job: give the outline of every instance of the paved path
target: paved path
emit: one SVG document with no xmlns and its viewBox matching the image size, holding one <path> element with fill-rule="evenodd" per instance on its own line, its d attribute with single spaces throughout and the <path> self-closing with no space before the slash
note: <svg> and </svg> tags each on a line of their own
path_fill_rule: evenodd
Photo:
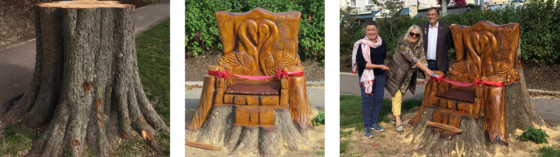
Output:
<svg viewBox="0 0 560 157">
<path fill-rule="evenodd" d="M 532 98 L 533 105 L 539 114 L 544 120 L 551 121 L 560 122 L 560 100 L 556 99 L 536 98 Z M 343 94 L 360 95 L 360 91 L 358 83 L 358 76 L 347 73 L 340 73 L 340 93 Z M 417 85 L 415 96 L 408 90 L 404 98 L 406 100 L 410 99 L 414 99 L 421 100 L 423 97 L 425 89 L 425 85 Z M 391 98 L 391 94 L 385 89 L 384 98 Z"/>
<path fill-rule="evenodd" d="M 17 45 L 12 46 L 5 49 L 0 50 L 0 105 L 4 104 L 8 101 L 23 93 L 27 90 L 32 78 L 35 66 L 36 44 L 34 40 L 33 40 Z M 149 29 L 170 17 L 169 9 L 170 5 L 168 0 L 166 4 L 164 0 L 160 3 L 147 6 L 140 8 L 135 11 L 135 34 L 137 35 Z"/>
<path fill-rule="evenodd" d="M 325 92 L 324 88 L 308 87 L 306 89 L 308 98 L 315 107 L 319 110 L 324 111 L 325 105 Z M 202 88 L 194 88 L 190 90 L 185 90 L 185 108 L 196 108 L 200 99 Z M 186 85 L 194 85 L 198 84 L 202 86 L 202 82 L 186 82 Z M 324 84 L 324 82 L 312 82 L 308 81 L 307 84 Z"/>
</svg>

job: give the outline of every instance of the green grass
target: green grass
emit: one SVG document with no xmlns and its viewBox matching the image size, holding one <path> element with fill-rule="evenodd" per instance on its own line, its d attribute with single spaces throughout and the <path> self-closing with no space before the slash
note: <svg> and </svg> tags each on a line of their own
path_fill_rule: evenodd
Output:
<svg viewBox="0 0 560 157">
<path fill-rule="evenodd" d="M 361 100 L 361 96 L 351 95 L 340 95 L 340 128 L 354 128 L 358 131 L 364 130 L 362 120 L 361 106 L 362 102 Z M 389 99 L 383 99 L 382 105 L 379 116 L 379 122 L 383 122 L 388 123 L 390 122 L 390 118 L 385 117 L 393 112 L 391 111 L 392 105 L 392 101 Z M 421 106 L 422 102 L 421 100 L 407 100 L 402 102 L 401 111 L 407 111 L 415 107 Z"/>
<path fill-rule="evenodd" d="M 388 149 L 384 148 L 384 151 L 379 151 L 378 153 L 383 156 L 384 155 L 386 154 L 387 150 Z"/>
<path fill-rule="evenodd" d="M 340 154 L 345 153 L 347 150 L 349 145 L 353 143 L 355 143 L 355 141 L 343 141 L 340 145 Z"/>
<path fill-rule="evenodd" d="M 314 154 L 319 155 L 325 155 L 325 151 L 323 150 L 319 151 L 318 151 Z"/>
<path fill-rule="evenodd" d="M 555 150 L 554 148 L 550 147 L 543 147 L 537 150 L 537 151 L 540 157 L 560 157 L 560 150 Z"/>
<path fill-rule="evenodd" d="M 150 101 L 156 103 L 155 109 L 160 116 L 167 125 L 170 126 L 170 20 L 168 19 L 140 35 L 136 39 L 137 60 L 142 84 L 146 95 Z M 147 155 L 148 148 L 143 140 L 139 136 L 135 136 L 130 140 L 125 142 L 120 145 L 115 155 L 118 156 L 143 156 Z M 168 132 L 161 131 L 155 138 L 164 150 L 164 156 L 170 156 L 170 136 Z"/>
<path fill-rule="evenodd" d="M 353 132 L 352 130 L 348 131 L 344 131 L 340 130 L 340 136 L 341 138 L 350 136 Z"/>
<path fill-rule="evenodd" d="M 136 38 L 137 59 L 141 80 L 144 90 L 150 101 L 157 102 L 156 110 L 169 127 L 170 117 L 170 110 L 169 106 L 170 100 L 170 21 L 168 19 L 142 34 Z"/>
<path fill-rule="evenodd" d="M 8 156 L 18 156 L 19 153 L 26 150 L 31 148 L 33 140 L 37 139 L 38 137 L 37 133 L 30 129 L 26 127 L 22 127 L 17 123 L 10 125 L 4 130 L 3 134 L 3 138 L 0 142 L 0 154 L 2 154 Z"/>
<path fill-rule="evenodd" d="M 355 128 L 356 131 L 360 131 L 364 130 L 364 126 L 362 123 L 362 97 L 354 95 L 338 95 L 338 139 L 351 135 L 353 131 L 342 131 L 342 128 Z M 379 113 L 379 122 L 389 123 L 390 119 L 386 117 L 391 111 L 392 104 L 390 99 L 383 99 L 381 110 Z M 418 107 L 422 105 L 422 100 L 407 100 L 402 103 L 401 107 L 401 111 L 407 111 L 415 107 Z M 355 141 L 345 141 L 338 145 L 338 154 L 344 153 L 348 147 L 349 144 Z M 384 155 L 388 150 L 378 152 L 380 155 Z M 357 154 L 350 154 L 350 156 L 354 156 Z M 381 137 L 385 137 L 383 134 Z"/>
</svg>

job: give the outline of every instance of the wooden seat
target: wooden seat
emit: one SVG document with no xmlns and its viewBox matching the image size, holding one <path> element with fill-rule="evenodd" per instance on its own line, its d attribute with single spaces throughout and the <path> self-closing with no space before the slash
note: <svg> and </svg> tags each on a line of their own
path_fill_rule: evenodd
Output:
<svg viewBox="0 0 560 157">
<path fill-rule="evenodd" d="M 279 95 L 280 89 L 280 82 L 278 81 L 254 81 L 244 80 L 242 81 L 237 81 L 233 83 L 227 89 L 224 93 L 231 94 L 236 94 L 255 95 Z"/>
<path fill-rule="evenodd" d="M 249 12 L 244 13 L 216 12 L 216 18 L 221 36 L 223 48 L 223 54 L 219 59 L 219 64 L 208 68 L 210 74 L 205 77 L 203 93 L 196 115 L 186 129 L 196 130 L 202 126 L 212 107 L 219 106 L 236 105 L 235 120 L 235 125 L 241 125 L 249 127 L 273 128 L 274 112 L 269 112 L 267 107 L 289 109 L 293 122 L 297 124 L 304 129 L 312 126 L 311 119 L 309 115 L 304 76 L 290 76 L 282 75 L 279 79 L 275 77 L 279 71 L 300 73 L 304 71 L 298 52 L 298 32 L 300 23 L 301 13 L 293 11 L 281 13 L 272 13 L 261 8 L 257 8 Z M 272 77 L 264 80 L 247 80 L 248 77 L 256 78 L 265 77 Z M 263 120 L 263 116 L 272 121 L 262 122 L 257 122 L 256 118 Z M 229 73 L 229 77 L 223 77 Z"/>
<path fill-rule="evenodd" d="M 459 88 L 454 88 L 448 91 L 437 93 L 436 96 L 445 98 L 455 100 L 473 103 L 476 96 L 476 88 L 472 87 L 457 87 Z"/>
</svg>

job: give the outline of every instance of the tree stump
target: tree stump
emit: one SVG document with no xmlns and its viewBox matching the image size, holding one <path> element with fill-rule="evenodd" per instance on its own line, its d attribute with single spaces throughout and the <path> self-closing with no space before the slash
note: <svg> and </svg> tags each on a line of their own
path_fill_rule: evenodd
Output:
<svg viewBox="0 0 560 157">
<path fill-rule="evenodd" d="M 170 130 L 156 112 L 145 95 L 139 76 L 136 56 L 134 26 L 134 5 L 120 4 L 116 1 L 94 2 L 64 2 L 44 3 L 35 5 L 36 29 L 36 64 L 31 86 L 19 101 L 2 108 L 2 115 L 1 119 L 3 126 L 18 122 L 21 118 L 21 123 L 32 128 L 44 128 L 44 131 L 34 143 L 27 156 L 81 156 L 86 148 L 100 156 L 108 156 L 112 153 L 111 146 L 116 144 L 119 139 L 129 139 L 135 130 L 154 151 L 161 152 L 161 148 L 154 139 L 157 130 Z"/>
<path fill-rule="evenodd" d="M 475 87 L 460 87 L 446 81 L 435 81 L 426 85 L 425 95 L 420 110 L 409 123 L 414 125 L 405 138 L 412 138 L 413 150 L 419 154 L 425 154 L 429 156 L 482 156 L 509 155 L 509 142 L 516 142 L 516 131 L 525 131 L 528 127 L 543 128 L 548 126 L 536 112 L 526 87 L 521 58 L 521 41 L 519 37 L 520 25 L 515 23 L 511 23 L 503 25 L 496 25 L 488 21 L 481 21 L 471 27 L 458 25 L 451 27 L 456 49 L 458 63 L 451 67 L 446 79 L 458 82 L 473 83 Z M 426 125 L 427 120 L 439 123 L 448 124 L 463 130 L 462 134 L 454 134 L 439 128 L 433 128 Z M 440 71 L 435 71 L 437 75 L 444 75 Z"/>
<path fill-rule="evenodd" d="M 296 151 L 315 149 L 319 147 L 312 143 L 311 139 L 320 138 L 315 136 L 313 128 L 309 127 L 306 129 L 293 122 L 290 113 L 289 109 L 276 109 L 274 123 L 275 129 L 270 129 L 263 127 L 256 127 L 252 128 L 243 126 L 234 126 L 235 105 L 225 105 L 223 106 L 214 106 L 206 121 L 199 130 L 186 130 L 187 139 L 196 139 L 197 142 L 208 143 L 220 147 L 231 155 L 279 156 L 281 155 L 283 150 Z M 318 113 L 317 109 L 310 103 L 308 103 L 310 117 L 315 117 Z"/>
</svg>

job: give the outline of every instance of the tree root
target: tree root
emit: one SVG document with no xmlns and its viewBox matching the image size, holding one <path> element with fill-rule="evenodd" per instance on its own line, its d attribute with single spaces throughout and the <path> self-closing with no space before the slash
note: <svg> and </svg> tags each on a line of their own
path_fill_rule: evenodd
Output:
<svg viewBox="0 0 560 157">
<path fill-rule="evenodd" d="M 290 113 L 288 109 L 284 110 L 278 109 L 275 112 L 275 121 L 274 123 L 275 129 L 271 130 L 266 128 L 257 127 L 253 128 L 242 126 L 234 126 L 234 113 L 234 105 L 214 106 L 207 120 L 198 131 L 186 130 L 188 137 L 195 137 L 197 142 L 207 143 L 221 147 L 225 147 L 230 155 L 247 155 L 270 156 L 280 156 L 283 150 L 295 151 L 315 149 L 319 147 L 309 140 L 314 135 L 314 131 L 311 126 L 306 129 L 301 129 L 298 125 L 293 123 Z M 309 108 L 314 108 L 311 104 Z"/>
</svg>

